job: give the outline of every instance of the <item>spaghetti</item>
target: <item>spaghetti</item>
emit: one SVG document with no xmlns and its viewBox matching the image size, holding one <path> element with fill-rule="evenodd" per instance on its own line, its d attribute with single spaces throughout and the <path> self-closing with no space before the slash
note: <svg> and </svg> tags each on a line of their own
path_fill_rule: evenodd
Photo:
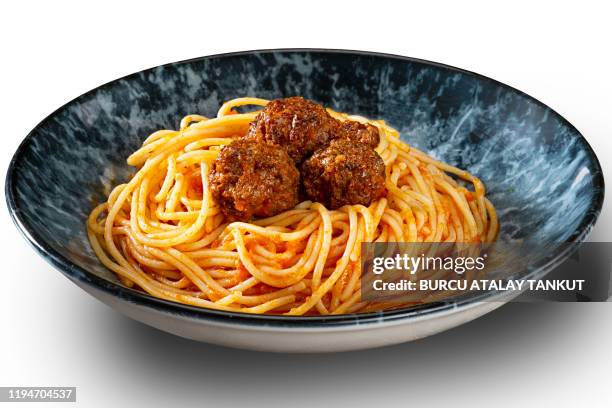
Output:
<svg viewBox="0 0 612 408">
<path fill-rule="evenodd" d="M 125 286 L 140 288 L 155 297 L 201 307 L 230 311 L 263 314 L 267 313 L 292 315 L 356 313 L 389 308 L 389 304 L 361 301 L 360 242 L 493 242 L 499 229 L 494 207 L 486 197 L 483 182 L 467 172 L 436 160 L 401 141 L 398 132 L 380 120 L 374 121 L 328 110 L 331 116 L 341 121 L 352 120 L 377 126 L 381 140 L 376 150 L 385 163 L 387 195 L 366 207 L 362 205 L 347 205 L 336 210 L 329 210 L 320 203 L 304 201 L 292 209 L 271 217 L 248 222 L 228 222 L 211 196 L 208 179 L 210 169 L 221 147 L 246 133 L 257 112 L 237 113 L 236 108 L 249 105 L 265 106 L 269 101 L 255 98 L 238 98 L 224 103 L 214 119 L 190 114 L 182 119 L 179 130 L 159 130 L 150 135 L 126 162 L 139 168 L 130 181 L 113 188 L 106 202 L 95 207 L 88 218 L 87 229 L 92 248 L 102 263 L 116 274 Z M 467 182 L 473 184 L 473 192 L 466 187 Z"/>
</svg>

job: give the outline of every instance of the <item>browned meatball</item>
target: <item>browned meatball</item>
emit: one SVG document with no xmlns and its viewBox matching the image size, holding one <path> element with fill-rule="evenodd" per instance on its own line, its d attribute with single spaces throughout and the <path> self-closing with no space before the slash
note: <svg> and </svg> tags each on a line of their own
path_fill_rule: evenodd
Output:
<svg viewBox="0 0 612 408">
<path fill-rule="evenodd" d="M 323 203 L 327 208 L 336 209 L 346 205 L 361 204 L 367 206 L 377 199 L 386 194 L 385 181 L 385 166 L 383 160 L 372 148 L 360 143 L 354 143 L 347 139 L 337 139 L 332 141 L 328 147 L 318 151 L 303 163 L 301 167 L 301 173 L 304 193 L 309 199 Z"/>
<path fill-rule="evenodd" d="M 376 148 L 378 146 L 380 139 L 378 128 L 369 124 L 363 124 L 359 122 L 347 120 L 347 121 L 341 123 L 340 128 L 339 137 L 343 137 L 357 143 L 362 143 L 372 148 Z"/>
<path fill-rule="evenodd" d="M 292 208 L 298 203 L 299 172 L 285 150 L 278 146 L 245 139 L 239 139 L 222 148 L 212 167 L 209 178 L 212 195 L 220 207 L 221 211 L 232 220 L 250 220 L 253 216 L 262 217 L 271 216 Z"/>
<path fill-rule="evenodd" d="M 328 114 L 324 107 L 301 97 L 290 97 L 290 98 L 272 100 L 256 118 L 251 124 L 247 137 L 279 145 L 286 150 L 295 163 L 299 164 L 316 150 L 328 145 L 338 132 L 338 122 Z"/>
</svg>

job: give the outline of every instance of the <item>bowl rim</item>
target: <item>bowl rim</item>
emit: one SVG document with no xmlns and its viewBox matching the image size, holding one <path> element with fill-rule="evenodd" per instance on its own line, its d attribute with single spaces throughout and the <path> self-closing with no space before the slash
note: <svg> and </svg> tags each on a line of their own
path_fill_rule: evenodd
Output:
<svg viewBox="0 0 612 408">
<path fill-rule="evenodd" d="M 491 294 L 469 298 L 462 301 L 439 302 L 385 311 L 322 316 L 257 315 L 239 312 L 229 312 L 187 305 L 154 297 L 142 291 L 131 289 L 105 279 L 74 263 L 50 246 L 23 217 L 16 198 L 16 168 L 25 150 L 40 128 L 60 112 L 101 89 L 123 80 L 161 68 L 191 63 L 203 60 L 245 56 L 255 54 L 296 53 L 345 54 L 390 59 L 430 66 L 473 77 L 482 81 L 487 81 L 515 93 L 548 110 L 564 125 L 576 133 L 594 167 L 593 184 L 594 196 L 580 223 L 567 240 L 562 250 L 542 259 L 535 269 L 535 273 L 545 274 L 569 257 L 589 235 L 601 212 L 605 193 L 604 177 L 600 163 L 592 147 L 578 129 L 552 108 L 522 91 L 484 75 L 442 63 L 394 54 L 343 49 L 307 48 L 281 48 L 277 49 L 259 49 L 216 54 L 167 63 L 135 72 L 102 84 L 65 103 L 48 115 L 33 128 L 20 143 L 11 160 L 6 174 L 5 191 L 8 210 L 15 225 L 27 242 L 48 262 L 71 280 L 88 285 L 131 303 L 186 318 L 201 319 L 213 322 L 239 325 L 293 328 L 336 328 L 343 326 L 393 322 L 416 317 L 432 317 L 436 314 L 454 312 L 491 298 Z"/>
</svg>

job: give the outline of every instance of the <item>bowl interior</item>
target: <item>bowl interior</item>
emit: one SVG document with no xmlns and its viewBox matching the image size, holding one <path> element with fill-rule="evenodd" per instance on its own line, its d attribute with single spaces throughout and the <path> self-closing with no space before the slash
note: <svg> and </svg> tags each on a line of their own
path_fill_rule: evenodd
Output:
<svg viewBox="0 0 612 408">
<path fill-rule="evenodd" d="M 301 95 L 337 110 L 385 120 L 400 131 L 403 140 L 442 160 L 469 171 L 482 179 L 499 214 L 501 225 L 500 240 L 510 242 L 523 239 L 546 240 L 552 242 L 583 239 L 601 206 L 603 183 L 600 167 L 588 144 L 572 126 L 549 108 L 520 92 L 481 76 L 439 65 L 405 58 L 361 53 L 313 51 L 263 51 L 211 57 L 162 66 L 131 75 L 95 89 L 60 108 L 33 130 L 16 155 L 7 182 L 7 189 L 17 221 L 42 246 L 60 254 L 69 261 L 72 274 L 85 274 L 79 268 L 118 284 L 117 278 L 99 263 L 87 241 L 85 221 L 92 207 L 103 200 L 113 186 L 128 179 L 132 170 L 124 161 L 152 131 L 162 128 L 176 129 L 183 115 L 194 113 L 213 116 L 225 100 L 246 95 L 272 99 L 285 96 Z"/>
</svg>

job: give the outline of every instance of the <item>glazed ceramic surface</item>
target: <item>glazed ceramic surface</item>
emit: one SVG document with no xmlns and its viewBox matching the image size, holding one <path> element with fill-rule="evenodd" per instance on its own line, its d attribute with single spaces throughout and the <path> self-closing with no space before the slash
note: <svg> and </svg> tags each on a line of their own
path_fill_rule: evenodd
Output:
<svg viewBox="0 0 612 408">
<path fill-rule="evenodd" d="M 444 303 L 397 311 L 332 317 L 290 317 L 256 316 L 199 309 L 161 300 L 122 286 L 116 277 L 97 260 L 87 241 L 85 221 L 94 204 L 103 201 L 114 185 L 126 181 L 133 170 L 125 160 L 151 132 L 161 128 L 176 129 L 182 116 L 192 113 L 212 117 L 224 101 L 245 95 L 271 99 L 299 94 L 337 110 L 383 120 L 399 130 L 403 140 L 439 159 L 469 171 L 483 180 L 501 221 L 500 241 L 534 240 L 582 242 L 592 227 L 602 206 L 604 186 L 600 165 L 586 141 L 573 126 L 545 105 L 519 91 L 479 75 L 438 64 L 403 57 L 347 51 L 273 50 L 220 55 L 170 64 L 133 74 L 95 89 L 66 104 L 40 123 L 26 138 L 13 158 L 6 182 L 7 198 L 13 219 L 36 250 L 78 285 L 131 317 L 178 335 L 239 347 L 279 351 L 331 351 L 378 346 L 414 339 L 460 324 L 493 309 L 496 303 Z M 542 272 L 568 254 L 553 251 L 535 263 Z"/>
</svg>

